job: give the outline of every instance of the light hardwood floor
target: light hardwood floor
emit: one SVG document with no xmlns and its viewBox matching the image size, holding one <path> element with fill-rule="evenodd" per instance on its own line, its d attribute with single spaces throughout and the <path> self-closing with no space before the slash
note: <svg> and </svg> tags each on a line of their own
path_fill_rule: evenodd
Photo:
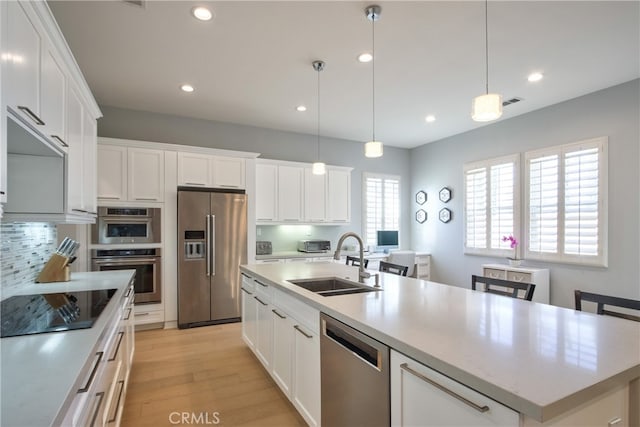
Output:
<svg viewBox="0 0 640 427">
<path fill-rule="evenodd" d="M 136 347 L 122 421 L 122 427 L 178 425 L 183 413 L 187 413 L 190 425 L 197 424 L 198 418 L 202 414 L 199 425 L 214 425 L 218 419 L 221 426 L 307 426 L 304 421 L 241 339 L 241 323 L 234 323 L 181 330 L 176 329 L 135 332 Z"/>
</svg>

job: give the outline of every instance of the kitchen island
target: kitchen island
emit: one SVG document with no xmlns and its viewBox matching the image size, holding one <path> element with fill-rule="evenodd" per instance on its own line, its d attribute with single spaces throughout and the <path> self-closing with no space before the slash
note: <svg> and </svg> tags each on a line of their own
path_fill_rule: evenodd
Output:
<svg viewBox="0 0 640 427">
<path fill-rule="evenodd" d="M 118 420 L 121 415 L 134 345 L 132 315 L 134 270 L 122 270 L 88 273 L 72 273 L 70 282 L 48 283 L 36 283 L 22 287 L 17 291 L 3 295 L 3 299 L 16 295 L 24 295 L 44 293 L 73 293 L 79 291 L 117 289 L 91 328 L 2 338 L 0 342 L 1 369 L 0 373 L 1 391 L 0 425 L 33 427 L 67 425 L 105 424 L 110 420 Z"/>
<path fill-rule="evenodd" d="M 278 294 L 294 298 L 307 306 L 332 317 L 387 345 L 392 349 L 521 414 L 521 425 L 534 425 L 538 423 L 563 424 L 563 418 L 578 410 L 588 410 L 588 406 L 615 392 L 626 416 L 619 425 L 633 425 L 638 422 L 637 391 L 640 374 L 640 325 L 635 322 L 479 292 L 441 284 L 381 273 L 382 291 L 324 297 L 288 282 L 293 279 L 336 277 L 358 280 L 358 268 L 335 264 L 296 263 L 290 264 L 240 266 L 241 272 L 257 282 L 274 288 L 273 304 L 277 303 Z M 318 320 L 311 320 L 306 326 L 318 324 Z M 373 277 L 366 282 L 373 285 Z"/>
</svg>

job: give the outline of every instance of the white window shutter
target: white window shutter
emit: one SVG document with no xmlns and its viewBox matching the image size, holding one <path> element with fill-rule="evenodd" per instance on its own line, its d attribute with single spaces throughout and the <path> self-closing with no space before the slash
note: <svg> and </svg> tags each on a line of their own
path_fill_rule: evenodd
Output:
<svg viewBox="0 0 640 427">
<path fill-rule="evenodd" d="M 364 225 L 363 224 L 365 245 L 377 246 L 377 230 L 399 230 L 400 206 L 400 178 L 396 176 L 392 176 L 373 174 L 364 174 L 365 209 L 363 217 Z"/>
</svg>

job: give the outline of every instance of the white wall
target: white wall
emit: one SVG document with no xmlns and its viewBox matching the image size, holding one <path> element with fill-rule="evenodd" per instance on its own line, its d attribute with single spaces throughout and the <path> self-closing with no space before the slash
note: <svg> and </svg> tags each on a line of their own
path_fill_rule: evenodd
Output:
<svg viewBox="0 0 640 427">
<path fill-rule="evenodd" d="M 581 289 L 640 300 L 639 258 L 639 235 L 640 103 L 640 79 L 630 82 L 571 100 L 416 148 L 411 151 L 411 170 L 412 194 L 421 189 L 428 193 L 426 208 L 430 219 L 423 224 L 412 223 L 413 246 L 420 250 L 428 250 L 433 254 L 431 272 L 432 280 L 470 288 L 471 275 L 479 273 L 481 264 L 489 262 L 505 262 L 505 260 L 463 254 L 463 164 L 468 162 L 601 136 L 609 136 L 609 268 L 592 268 L 559 264 L 524 261 L 525 265 L 550 268 L 552 304 L 573 308 L 573 289 Z M 445 205 L 437 200 L 437 193 L 444 185 L 453 189 L 453 199 Z M 453 210 L 453 220 L 446 225 L 437 220 L 438 211 L 445 206 Z M 412 207 L 418 208 L 412 199 Z"/>
</svg>

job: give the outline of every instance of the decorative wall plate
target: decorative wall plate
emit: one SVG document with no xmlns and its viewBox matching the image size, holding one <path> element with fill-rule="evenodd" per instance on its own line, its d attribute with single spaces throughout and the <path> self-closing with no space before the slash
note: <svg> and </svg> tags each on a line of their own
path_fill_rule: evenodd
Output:
<svg viewBox="0 0 640 427">
<path fill-rule="evenodd" d="M 416 193 L 415 199 L 417 203 L 421 205 L 425 203 L 427 199 L 427 194 L 423 191 L 421 190 Z"/>
<path fill-rule="evenodd" d="M 427 212 L 422 209 L 421 209 L 416 212 L 416 221 L 419 223 L 423 223 L 426 221 L 427 217 Z"/>
<path fill-rule="evenodd" d="M 451 219 L 452 215 L 452 213 L 448 208 L 444 208 L 439 211 L 439 217 L 440 221 L 444 223 L 448 223 Z"/>
<path fill-rule="evenodd" d="M 447 203 L 452 197 L 452 193 L 450 189 L 446 187 L 444 187 L 440 190 L 439 194 L 439 198 L 441 202 Z"/>
</svg>

